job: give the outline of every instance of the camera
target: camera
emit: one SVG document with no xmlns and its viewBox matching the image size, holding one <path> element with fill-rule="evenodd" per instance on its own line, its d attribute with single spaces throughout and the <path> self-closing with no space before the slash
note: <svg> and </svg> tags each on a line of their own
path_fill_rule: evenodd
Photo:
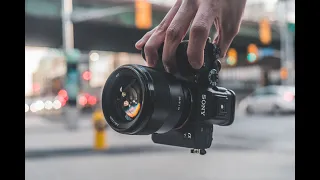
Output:
<svg viewBox="0 0 320 180">
<path fill-rule="evenodd" d="M 211 43 L 208 37 L 204 51 L 204 65 L 198 70 L 192 68 L 188 61 L 187 53 L 188 41 L 182 41 L 179 45 L 176 52 L 177 74 L 166 73 L 161 58 L 162 55 L 163 45 L 158 50 L 159 57 L 156 66 L 153 68 L 140 65 L 129 64 L 121 66 L 111 73 L 103 88 L 102 95 L 102 109 L 106 120 L 112 129 L 121 134 L 136 135 L 152 135 L 152 142 L 159 144 L 190 148 L 192 153 L 206 154 L 206 148 L 210 148 L 213 138 L 213 125 L 228 126 L 233 123 L 235 114 L 235 93 L 231 90 L 218 86 L 218 74 L 221 68 L 221 64 L 219 60 L 220 49 L 215 45 Z M 145 60 L 144 50 L 142 48 L 142 56 Z"/>
</svg>

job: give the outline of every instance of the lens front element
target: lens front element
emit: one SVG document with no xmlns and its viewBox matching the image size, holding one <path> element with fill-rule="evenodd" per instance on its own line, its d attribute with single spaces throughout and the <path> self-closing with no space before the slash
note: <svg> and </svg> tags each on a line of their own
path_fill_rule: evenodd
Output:
<svg viewBox="0 0 320 180">
<path fill-rule="evenodd" d="M 137 116 L 141 108 L 141 93 L 142 95 L 141 89 L 137 80 L 135 79 L 133 79 L 133 80 L 125 82 L 124 81 L 124 86 L 121 86 L 119 90 L 119 94 L 116 100 L 116 103 L 118 107 L 124 111 L 126 115 L 125 116 L 126 120 L 131 121 Z"/>
</svg>

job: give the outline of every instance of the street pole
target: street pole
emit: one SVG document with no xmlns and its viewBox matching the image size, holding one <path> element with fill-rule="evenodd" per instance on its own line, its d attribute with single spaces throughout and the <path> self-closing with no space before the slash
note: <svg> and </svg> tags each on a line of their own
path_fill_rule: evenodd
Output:
<svg viewBox="0 0 320 180">
<path fill-rule="evenodd" d="M 65 54 L 71 53 L 74 49 L 74 36 L 73 23 L 71 19 L 71 17 L 73 10 L 73 0 L 62 0 L 62 31 L 63 45 L 63 49 Z M 66 105 L 65 110 L 65 115 L 66 127 L 71 130 L 76 129 L 77 127 L 78 120 L 79 116 L 78 115 L 78 111 L 76 107 L 76 99 L 74 93 L 71 94 L 71 93 L 70 89 L 72 89 L 72 92 L 76 92 L 79 87 L 79 85 L 78 84 L 73 82 L 73 88 L 69 88 L 68 87 L 69 91 L 68 93 L 69 99 Z M 70 80 L 71 78 L 71 74 L 69 74 L 69 70 L 72 64 L 73 66 L 74 71 L 77 71 L 77 62 L 70 63 L 68 57 L 66 56 L 67 71 L 65 80 L 66 82 L 66 87 L 67 87 Z M 80 77 L 78 77 L 73 77 L 73 79 L 76 79 Z M 74 80 L 72 81 L 76 81 L 78 80 Z"/>
<path fill-rule="evenodd" d="M 288 17 L 289 12 L 288 9 L 288 1 L 292 1 L 291 0 L 287 0 L 287 1 L 285 4 L 285 8 L 287 13 L 286 18 L 286 27 L 285 25 L 286 31 L 286 50 L 287 54 L 286 55 L 288 59 L 287 65 L 289 77 L 288 75 L 288 84 L 291 85 L 295 85 L 294 77 L 295 73 L 294 65 L 295 59 L 294 46 L 294 42 L 293 40 L 294 34 L 289 30 L 288 25 L 289 24 Z"/>
<path fill-rule="evenodd" d="M 72 50 L 74 47 L 74 37 L 73 24 L 71 20 L 71 17 L 73 9 L 73 0 L 62 0 L 62 17 L 63 43 L 63 48 L 65 52 Z"/>
<path fill-rule="evenodd" d="M 284 85 L 294 85 L 294 53 L 293 48 L 294 44 L 293 43 L 293 36 L 290 32 L 287 25 L 288 25 L 287 17 L 288 13 L 288 9 L 287 4 L 288 6 L 288 0 L 280 0 L 282 1 L 278 1 L 278 6 L 277 11 L 279 23 L 280 35 L 280 40 L 281 50 L 280 48 L 281 57 L 280 62 L 281 68 L 286 68 L 288 71 L 288 75 L 287 79 L 281 79 L 281 84 Z"/>
</svg>

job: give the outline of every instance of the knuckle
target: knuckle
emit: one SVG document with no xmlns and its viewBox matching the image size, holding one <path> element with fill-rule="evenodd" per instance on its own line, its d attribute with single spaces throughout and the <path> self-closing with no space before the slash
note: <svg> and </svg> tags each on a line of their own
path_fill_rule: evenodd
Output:
<svg viewBox="0 0 320 180">
<path fill-rule="evenodd" d="M 180 38 L 180 32 L 178 28 L 173 27 L 169 27 L 166 32 L 166 39 L 173 41 L 179 40 Z"/>
<path fill-rule="evenodd" d="M 193 9 L 198 9 L 199 3 L 198 1 L 192 0 L 185 0 L 184 2 L 185 4 L 184 5 Z"/>
<path fill-rule="evenodd" d="M 157 27 L 156 31 L 159 32 L 164 32 L 165 30 L 165 22 L 161 22 Z"/>
<path fill-rule="evenodd" d="M 147 55 L 151 54 L 154 49 L 153 46 L 148 43 L 147 43 L 144 48 L 145 52 L 146 56 Z"/>
<path fill-rule="evenodd" d="M 228 23 L 223 27 L 223 31 L 227 34 L 231 36 L 234 36 L 238 34 L 240 30 L 240 26 L 235 26 L 234 24 Z"/>
<path fill-rule="evenodd" d="M 199 24 L 195 24 L 191 27 L 190 32 L 194 34 L 208 34 L 209 32 L 209 28 L 207 28 L 207 26 L 203 23 L 197 23 Z"/>
<path fill-rule="evenodd" d="M 166 32 L 166 26 L 167 28 L 166 22 L 161 22 L 158 26 L 156 30 L 155 29 L 155 33 L 160 34 Z"/>
<path fill-rule="evenodd" d="M 146 36 L 148 36 L 152 34 L 152 30 L 148 31 L 145 35 Z"/>
<path fill-rule="evenodd" d="M 158 27 L 158 26 L 148 31 L 145 35 L 146 36 L 151 36 L 153 33 Z"/>
</svg>

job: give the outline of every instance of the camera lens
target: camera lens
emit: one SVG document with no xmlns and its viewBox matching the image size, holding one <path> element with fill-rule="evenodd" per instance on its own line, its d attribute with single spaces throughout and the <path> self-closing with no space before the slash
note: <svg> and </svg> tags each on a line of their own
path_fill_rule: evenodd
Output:
<svg viewBox="0 0 320 180">
<path fill-rule="evenodd" d="M 139 84 L 137 79 L 133 79 L 131 80 L 127 77 L 121 77 L 123 78 L 119 83 L 120 87 L 116 96 L 116 98 L 114 101 L 117 110 L 120 116 L 124 116 L 127 121 L 131 121 L 137 116 L 140 111 L 141 107 L 141 103 L 142 95 L 141 88 Z"/>
<path fill-rule="evenodd" d="M 137 65 L 124 65 L 115 70 L 109 77 L 103 89 L 102 98 L 102 107 L 105 118 L 111 128 L 120 133 L 127 134 L 135 134 L 146 135 L 154 133 L 164 133 L 180 126 L 186 121 L 191 110 L 192 99 L 189 90 L 182 85 L 173 75 L 163 72 L 157 71 L 148 67 Z"/>
</svg>

